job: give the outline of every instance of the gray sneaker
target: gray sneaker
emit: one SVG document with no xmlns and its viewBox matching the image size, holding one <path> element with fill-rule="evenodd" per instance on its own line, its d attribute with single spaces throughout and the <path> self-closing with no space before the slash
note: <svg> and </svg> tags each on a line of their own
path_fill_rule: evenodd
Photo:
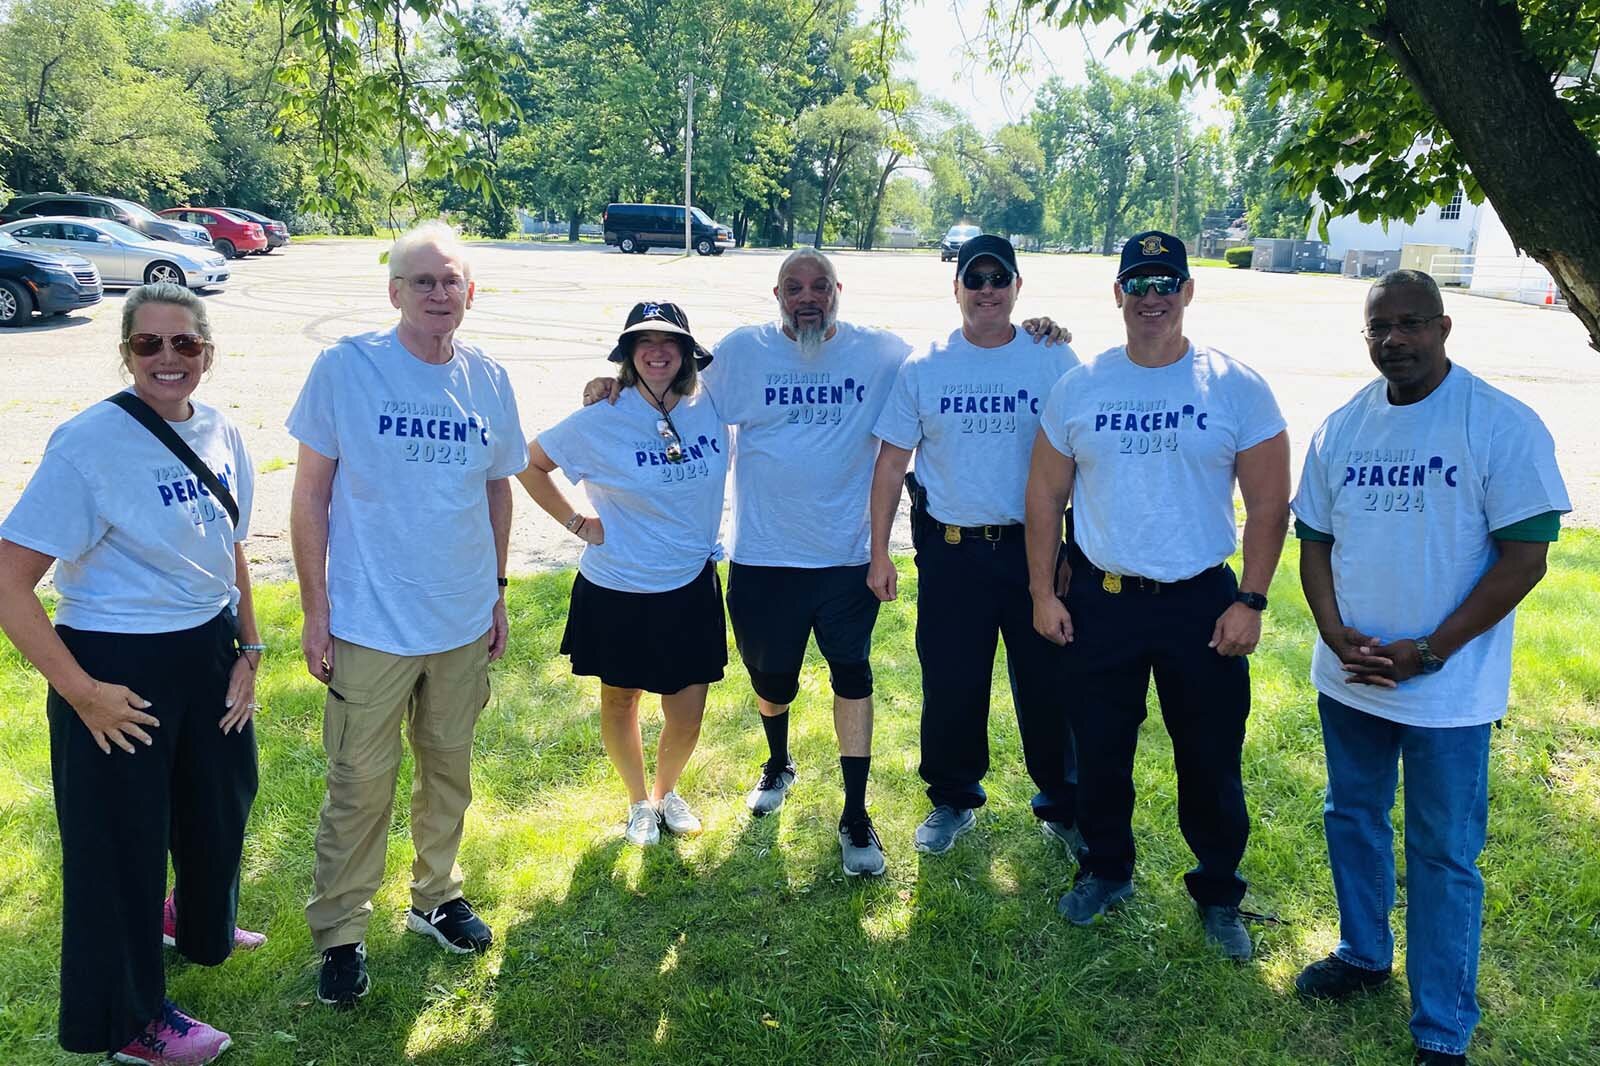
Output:
<svg viewBox="0 0 1600 1066">
<path fill-rule="evenodd" d="M 1243 923 L 1238 906 L 1208 905 L 1198 907 L 1207 940 L 1219 949 L 1226 958 L 1238 962 L 1248 962 L 1253 954 L 1253 942 Z"/>
<path fill-rule="evenodd" d="M 1072 923 L 1078 925 L 1090 925 L 1098 918 L 1107 913 L 1112 906 L 1128 899 L 1134 894 L 1131 881 L 1114 881 L 1093 875 L 1082 876 L 1067 895 L 1062 896 L 1058 906 L 1059 913 Z"/>
<path fill-rule="evenodd" d="M 1077 862 L 1084 847 L 1084 839 L 1075 824 L 1069 824 L 1058 821 L 1040 820 L 1039 827 L 1045 838 L 1064 847 L 1069 858 Z"/>
<path fill-rule="evenodd" d="M 784 801 L 787 790 L 791 787 L 797 775 L 796 768 L 792 762 L 777 767 L 770 759 L 762 768 L 760 777 L 755 787 L 747 794 L 746 802 L 753 815 L 762 816 L 777 810 Z"/>
<path fill-rule="evenodd" d="M 930 854 L 941 854 L 951 849 L 958 838 L 974 828 L 976 821 L 975 812 L 971 809 L 958 809 L 944 805 L 935 807 L 915 831 L 914 846 L 918 851 Z"/>
<path fill-rule="evenodd" d="M 886 859 L 878 836 L 869 817 L 864 814 L 848 823 L 840 822 L 839 837 L 844 872 L 849 876 L 870 875 L 875 876 L 883 874 L 886 869 Z"/>
</svg>

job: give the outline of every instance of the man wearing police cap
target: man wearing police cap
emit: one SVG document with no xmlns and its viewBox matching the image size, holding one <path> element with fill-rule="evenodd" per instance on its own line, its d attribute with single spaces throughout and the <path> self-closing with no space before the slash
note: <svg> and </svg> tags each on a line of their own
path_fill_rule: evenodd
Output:
<svg viewBox="0 0 1600 1066">
<path fill-rule="evenodd" d="M 1254 948 L 1237 909 L 1247 887 L 1237 872 L 1249 832 L 1239 764 L 1251 695 L 1247 658 L 1259 640 L 1266 593 L 1287 529 L 1290 456 L 1284 420 L 1264 379 L 1224 353 L 1195 345 L 1184 335 L 1183 318 L 1195 290 L 1182 240 L 1153 230 L 1126 242 L 1113 292 L 1126 328 L 1126 341 L 1067 373 L 1052 390 L 1040 423 L 1027 488 L 1027 540 L 1034 627 L 1048 640 L 1066 647 L 1073 694 L 1069 706 L 1081 764 L 1077 811 L 1086 849 L 1073 890 L 1061 900 L 1060 911 L 1075 924 L 1088 924 L 1133 893 L 1133 762 L 1152 672 L 1176 764 L 1180 829 L 1198 861 L 1185 878 L 1209 939 L 1233 960 L 1248 960 Z M 1226 563 L 1237 543 L 1233 487 L 1236 478 L 1246 506 L 1243 577 L 1237 581 Z M 1075 516 L 1069 566 L 1058 567 L 1059 515 L 1070 498 Z"/>
<path fill-rule="evenodd" d="M 988 713 L 996 643 L 1003 637 L 1026 765 L 1038 789 L 1032 805 L 1043 831 L 1075 854 L 1074 797 L 1075 769 L 1071 735 L 1061 703 L 1061 654 L 1033 630 L 1022 522 L 1028 457 L 1045 397 L 1058 379 L 1079 361 L 1069 346 L 1038 347 L 1010 319 L 1022 283 L 1010 241 L 987 233 L 964 243 L 958 256 L 954 293 L 962 315 L 962 327 L 904 363 L 874 432 L 882 441 L 872 486 L 869 584 L 881 600 L 896 598 L 898 576 L 888 553 L 889 535 L 909 460 L 915 451 L 911 529 L 919 578 L 916 641 L 923 687 L 920 769 L 933 809 L 914 835 L 917 850 L 937 855 L 976 825 L 975 810 L 987 800 L 981 781 L 988 768 Z M 1061 548 L 1062 510 L 1054 513 L 1054 543 Z"/>
</svg>

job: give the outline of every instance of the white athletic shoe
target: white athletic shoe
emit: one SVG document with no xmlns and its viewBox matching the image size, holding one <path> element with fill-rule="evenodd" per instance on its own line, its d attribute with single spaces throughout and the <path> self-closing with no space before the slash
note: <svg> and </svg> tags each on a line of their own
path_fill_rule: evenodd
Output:
<svg viewBox="0 0 1600 1066">
<path fill-rule="evenodd" d="M 658 844 L 660 837 L 660 826 L 658 813 L 647 799 L 630 805 L 625 835 L 628 842 L 642 847 Z"/>
<path fill-rule="evenodd" d="M 669 791 L 660 801 L 659 812 L 661 823 L 673 834 L 681 836 L 696 836 L 702 832 L 702 824 L 683 799 L 674 791 Z"/>
</svg>

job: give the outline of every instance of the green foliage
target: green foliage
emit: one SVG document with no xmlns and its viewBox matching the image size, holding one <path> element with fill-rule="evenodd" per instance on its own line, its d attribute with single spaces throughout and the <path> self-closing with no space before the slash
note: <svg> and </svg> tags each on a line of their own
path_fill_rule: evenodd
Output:
<svg viewBox="0 0 1600 1066">
<path fill-rule="evenodd" d="M 1162 63 L 1177 63 L 1171 78 L 1174 89 L 1209 80 L 1223 93 L 1257 94 L 1256 114 L 1276 115 L 1282 135 L 1269 148 L 1283 179 L 1276 192 L 1291 201 L 1318 196 L 1322 216 L 1353 215 L 1366 222 L 1382 218 L 1410 220 L 1431 204 L 1445 204 L 1461 186 L 1475 203 L 1483 194 L 1434 110 L 1402 70 L 1388 44 L 1383 5 L 1367 0 L 1297 0 L 1267 5 L 1225 0 L 1168 0 L 1162 3 L 1122 0 L 1022 0 L 1039 17 L 1064 24 L 1126 21 L 1125 44 L 1143 43 Z M 1511 17 L 1520 18 L 1529 59 L 1554 76 L 1594 56 L 1600 48 L 1600 3 L 1595 0 L 1542 0 L 1503 8 Z M 1600 143 L 1600 83 L 1584 77 L 1558 89 L 1570 115 L 1590 138 Z M 1261 217 L 1267 229 L 1283 230 L 1284 211 L 1269 206 Z"/>
<path fill-rule="evenodd" d="M 1306 1006 L 1289 987 L 1296 969 L 1332 949 L 1340 935 L 1322 828 L 1323 755 L 1307 662 L 1316 633 L 1299 592 L 1292 543 L 1273 586 L 1261 649 L 1251 658 L 1254 701 L 1242 760 L 1253 828 L 1242 871 L 1252 884 L 1246 905 L 1283 921 L 1251 926 L 1259 957 L 1247 967 L 1221 960 L 1205 943 L 1181 878 L 1193 860 L 1179 831 L 1171 746 L 1153 709 L 1135 760 L 1138 896 L 1109 920 L 1078 930 L 1055 914 L 1073 866 L 1036 828 L 1003 662 L 995 664 L 987 804 L 974 831 L 946 856 L 917 856 L 910 839 L 928 804 L 917 772 L 919 681 L 914 644 L 915 569 L 901 559 L 901 597 L 881 610 L 874 636 L 876 730 L 869 802 L 890 862 L 883 879 L 842 876 L 835 834 L 840 795 L 825 662 L 810 652 L 791 731 L 801 781 L 777 815 L 753 820 L 741 802 L 765 753 L 754 700 L 737 656 L 711 694 L 700 743 L 679 788 L 707 823 L 703 836 L 636 850 L 619 839 L 626 798 L 602 752 L 593 680 L 573 678 L 558 651 L 571 571 L 512 580 L 510 642 L 474 740 L 474 794 L 461 855 L 468 895 L 497 933 L 487 956 L 451 956 L 403 928 L 411 850 L 407 813 L 413 764 L 406 755 L 368 944 L 373 991 L 352 1014 L 315 1004 L 316 960 L 303 914 L 323 779 L 321 692 L 299 659 L 297 594 L 290 584 L 259 585 L 256 606 L 268 650 L 258 688 L 261 783 L 245 845 L 240 921 L 271 939 L 215 968 L 169 961 L 169 995 L 235 1039 L 226 1059 L 244 1066 L 443 1066 L 984 1063 L 1107 1066 L 1386 1066 L 1411 1059 L 1404 980 L 1343 1005 Z M 1494 730 L 1480 995 L 1484 1011 L 1472 1058 L 1485 1066 L 1592 1066 L 1600 1039 L 1596 914 L 1600 906 L 1600 536 L 1568 530 L 1551 551 L 1551 572 L 1518 611 L 1514 686 L 1505 728 Z M 54 1048 L 61 879 L 41 678 L 0 637 L 0 1060 L 10 1066 L 75 1063 Z M 646 752 L 654 752 L 660 721 L 654 697 L 643 700 Z M 1404 970 L 1404 877 L 1395 923 Z"/>
<path fill-rule="evenodd" d="M 1253 248 L 1245 246 L 1226 249 L 1223 255 L 1224 260 L 1229 266 L 1239 268 L 1247 268 L 1251 266 L 1253 257 Z"/>
</svg>

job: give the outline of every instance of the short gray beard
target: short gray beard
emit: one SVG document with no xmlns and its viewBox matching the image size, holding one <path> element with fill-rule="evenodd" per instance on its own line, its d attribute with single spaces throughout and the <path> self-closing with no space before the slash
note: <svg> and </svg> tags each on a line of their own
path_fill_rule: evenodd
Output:
<svg viewBox="0 0 1600 1066">
<path fill-rule="evenodd" d="M 784 326 L 793 336 L 802 358 L 808 361 L 813 360 L 820 355 L 828 335 L 835 327 L 837 320 L 837 307 L 831 307 L 825 312 L 819 325 L 813 328 L 800 325 L 795 317 L 780 306 L 780 313 Z"/>
</svg>

